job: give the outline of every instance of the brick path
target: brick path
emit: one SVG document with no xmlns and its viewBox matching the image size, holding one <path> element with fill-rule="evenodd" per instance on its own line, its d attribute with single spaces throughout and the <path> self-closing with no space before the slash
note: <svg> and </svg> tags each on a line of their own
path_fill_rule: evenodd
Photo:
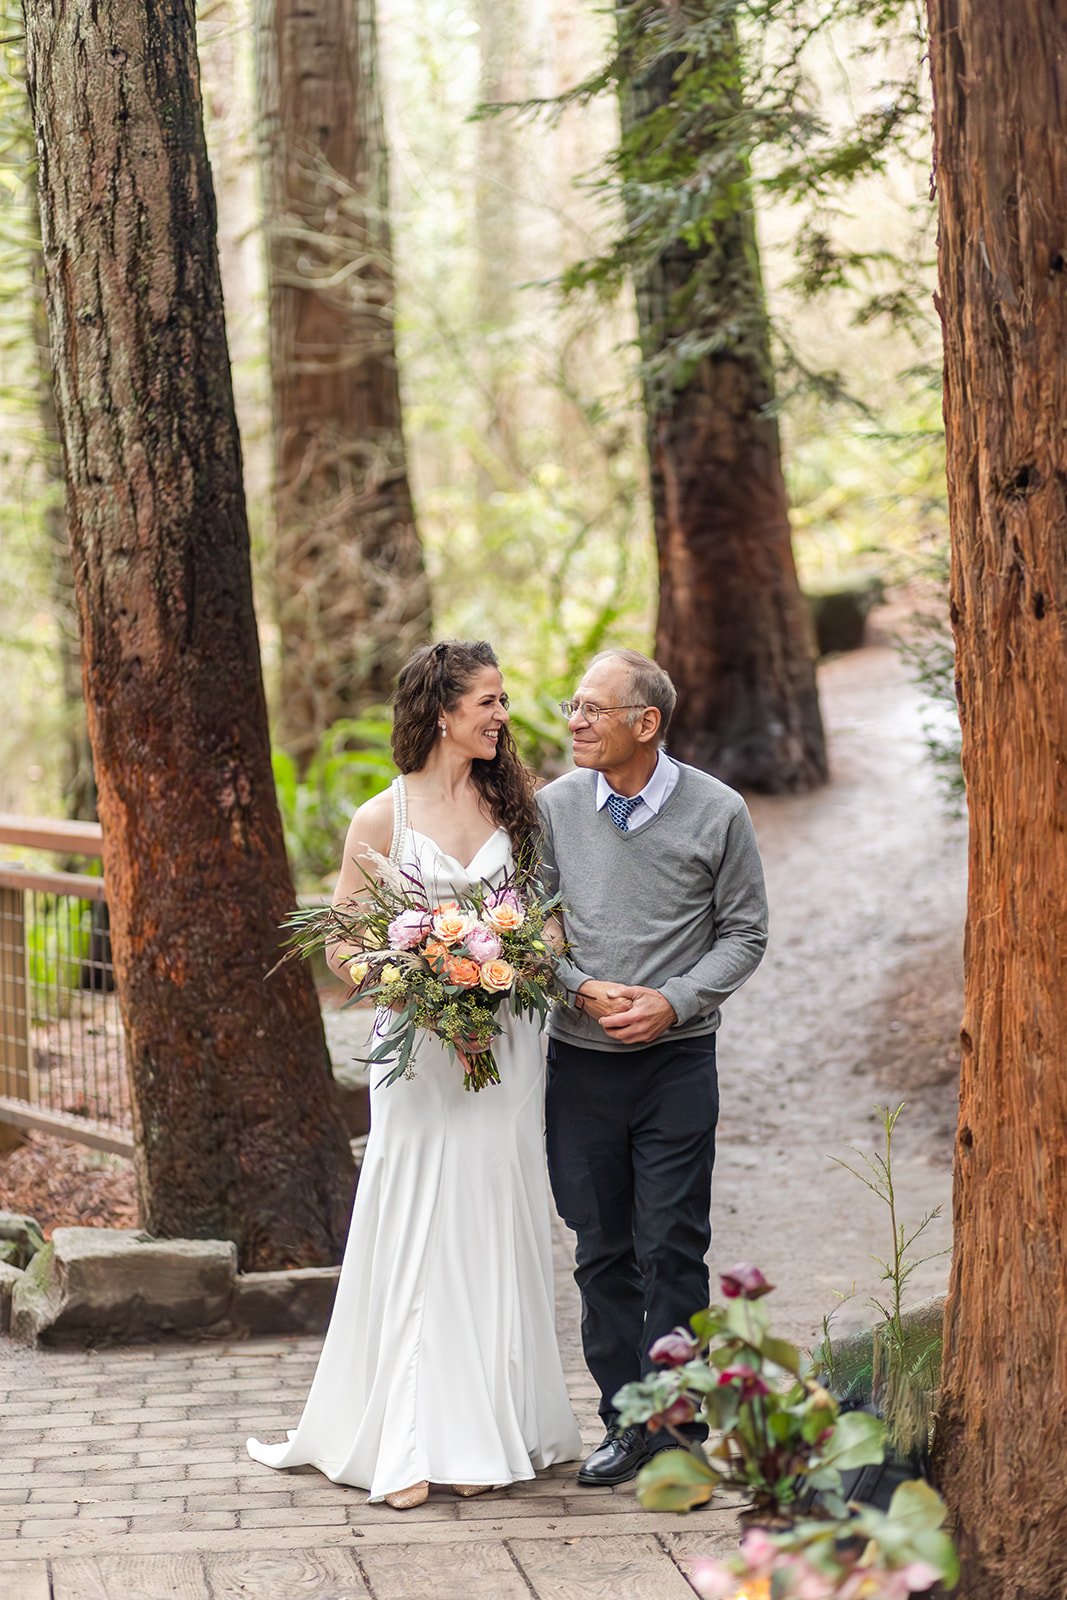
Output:
<svg viewBox="0 0 1067 1600">
<path fill-rule="evenodd" d="M 280 1474 L 250 1461 L 242 1447 L 247 1434 L 278 1438 L 295 1423 L 314 1368 L 319 1341 L 305 1337 L 228 1344 L 183 1342 L 92 1352 L 30 1352 L 0 1340 L 0 1382 L 4 1421 L 0 1459 L 0 1600 L 303 1600 L 689 1600 L 694 1592 L 684 1576 L 687 1559 L 736 1545 L 736 1518 L 731 1510 L 703 1511 L 685 1519 L 642 1512 L 629 1485 L 613 1491 L 578 1489 L 570 1466 L 553 1469 L 534 1481 L 464 1502 L 436 1488 L 424 1507 L 405 1513 L 367 1504 L 364 1492 L 332 1484 L 311 1468 Z M 595 1395 L 578 1350 L 576 1297 L 569 1275 L 569 1241 L 557 1232 L 561 1337 L 570 1388 L 587 1442 L 599 1442 Z"/>
</svg>

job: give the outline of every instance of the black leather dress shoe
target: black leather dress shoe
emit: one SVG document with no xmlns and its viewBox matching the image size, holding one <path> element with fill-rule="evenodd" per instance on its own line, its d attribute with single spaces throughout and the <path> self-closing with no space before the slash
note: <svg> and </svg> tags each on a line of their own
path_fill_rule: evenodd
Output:
<svg viewBox="0 0 1067 1600">
<path fill-rule="evenodd" d="M 577 1483 L 587 1486 L 610 1486 L 630 1481 L 649 1458 L 650 1452 L 641 1429 L 635 1427 L 624 1430 L 609 1429 L 602 1443 L 586 1460 L 578 1471 Z"/>
</svg>

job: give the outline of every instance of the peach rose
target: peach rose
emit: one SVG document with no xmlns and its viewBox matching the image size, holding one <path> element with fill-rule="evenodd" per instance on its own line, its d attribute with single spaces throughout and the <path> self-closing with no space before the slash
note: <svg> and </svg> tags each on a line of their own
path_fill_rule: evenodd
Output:
<svg viewBox="0 0 1067 1600">
<path fill-rule="evenodd" d="M 521 909 L 506 900 L 496 905 L 485 907 L 481 914 L 482 921 L 497 933 L 509 933 L 517 931 L 522 925 L 525 919 L 525 914 Z"/>
<path fill-rule="evenodd" d="M 480 972 L 480 983 L 482 988 L 493 994 L 505 991 L 512 987 L 515 979 L 515 969 L 505 960 L 499 959 L 483 963 Z"/>
<path fill-rule="evenodd" d="M 476 920 L 471 915 L 460 910 L 458 906 L 451 905 L 438 908 L 432 919 L 432 931 L 436 938 L 446 945 L 451 946 L 460 942 L 474 925 Z"/>
<path fill-rule="evenodd" d="M 447 963 L 447 977 L 451 983 L 466 988 L 472 988 L 478 985 L 480 976 L 480 970 L 478 964 L 472 960 L 462 957 L 451 957 Z"/>
<path fill-rule="evenodd" d="M 424 958 L 433 973 L 438 976 L 444 976 L 451 958 L 448 946 L 439 941 L 432 940 L 427 942 L 423 952 Z"/>
</svg>

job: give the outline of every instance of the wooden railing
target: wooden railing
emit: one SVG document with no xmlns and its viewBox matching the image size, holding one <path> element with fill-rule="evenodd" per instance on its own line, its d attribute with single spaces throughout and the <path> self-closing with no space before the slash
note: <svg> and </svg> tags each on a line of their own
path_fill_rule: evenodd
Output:
<svg viewBox="0 0 1067 1600">
<path fill-rule="evenodd" d="M 114 990 L 103 878 L 64 870 L 44 871 L 0 860 L 0 1124 L 55 1132 L 93 1146 L 126 1154 L 132 1153 L 132 1126 L 123 1034 Z M 48 820 L 0 814 L 0 858 L 12 846 L 52 852 L 63 858 L 99 859 L 103 845 L 98 824 Z"/>
</svg>

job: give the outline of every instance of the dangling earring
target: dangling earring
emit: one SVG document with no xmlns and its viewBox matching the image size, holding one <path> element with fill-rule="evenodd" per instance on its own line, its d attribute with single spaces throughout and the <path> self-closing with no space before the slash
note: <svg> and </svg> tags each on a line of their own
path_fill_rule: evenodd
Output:
<svg viewBox="0 0 1067 1600">
<path fill-rule="evenodd" d="M 447 727 L 442 721 L 439 725 L 439 730 L 442 738 L 447 737 Z"/>
</svg>

